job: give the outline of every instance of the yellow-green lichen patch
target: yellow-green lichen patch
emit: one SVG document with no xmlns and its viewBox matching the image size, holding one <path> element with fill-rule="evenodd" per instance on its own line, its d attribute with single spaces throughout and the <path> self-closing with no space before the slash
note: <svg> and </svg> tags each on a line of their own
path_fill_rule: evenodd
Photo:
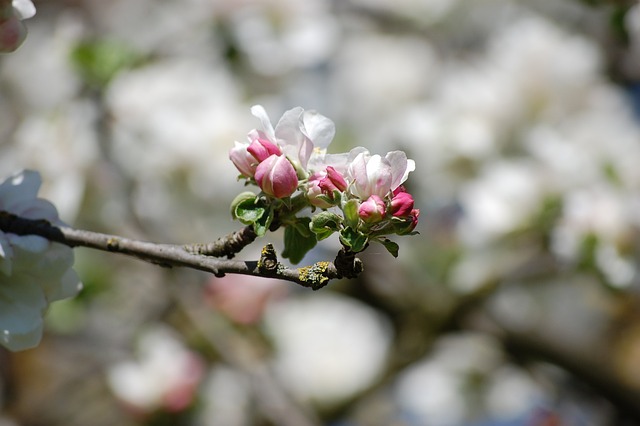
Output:
<svg viewBox="0 0 640 426">
<path fill-rule="evenodd" d="M 322 262 L 318 262 L 313 265 L 305 267 L 299 268 L 299 277 L 300 281 L 306 284 L 315 290 L 320 288 L 326 285 L 330 280 L 326 273 L 331 264 L 332 263 L 324 261 Z"/>
</svg>

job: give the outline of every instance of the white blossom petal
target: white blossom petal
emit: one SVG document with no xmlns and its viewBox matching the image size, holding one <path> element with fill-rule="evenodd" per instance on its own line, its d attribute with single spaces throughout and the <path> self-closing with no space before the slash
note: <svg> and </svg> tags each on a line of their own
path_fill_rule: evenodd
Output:
<svg viewBox="0 0 640 426">
<path fill-rule="evenodd" d="M 391 167 L 392 178 L 391 185 L 391 190 L 394 190 L 402 184 L 407 178 L 409 173 L 415 170 L 415 163 L 413 160 L 409 160 L 404 152 L 400 151 L 391 151 L 385 157 Z"/>
<path fill-rule="evenodd" d="M 30 235 L 20 236 L 13 234 L 7 234 L 9 242 L 14 249 L 17 249 L 22 252 L 28 252 L 28 254 L 41 254 L 46 251 L 49 246 L 49 241 L 42 237 L 35 235 Z"/>
<path fill-rule="evenodd" d="M 300 157 L 301 151 L 311 151 L 312 148 L 305 150 L 303 146 L 307 143 L 307 139 L 301 131 L 301 116 L 304 110 L 300 107 L 296 107 L 285 112 L 276 126 L 275 131 L 276 139 L 283 151 L 285 155 L 302 167 L 306 166 Z"/>
<path fill-rule="evenodd" d="M 36 9 L 34 5 L 31 0 L 13 0 L 12 5 L 16 12 L 20 20 L 28 19 L 32 17 L 36 14 Z"/>
<path fill-rule="evenodd" d="M 23 171 L 13 175 L 0 184 L 0 205 L 2 209 L 11 211 L 11 205 L 14 205 L 24 201 L 36 199 L 41 183 L 41 179 L 39 173 L 32 171 Z"/>
<path fill-rule="evenodd" d="M 315 111 L 305 111 L 302 116 L 303 126 L 303 132 L 313 143 L 314 148 L 323 150 L 327 148 L 335 136 L 335 125 L 333 121 Z"/>
<path fill-rule="evenodd" d="M 42 292 L 37 283 L 33 281 L 28 274 L 19 274 L 15 273 L 10 277 L 0 276 L 0 343 L 13 351 L 28 349 L 37 345 L 42 335 L 42 314 L 46 308 L 47 304 Z"/>
<path fill-rule="evenodd" d="M 45 295 L 48 301 L 51 302 L 68 298 L 73 297 L 81 290 L 83 286 L 76 272 L 72 269 L 67 269 L 62 277 L 61 277 L 59 286 L 53 288 L 53 291 L 48 292 L 45 287 Z"/>
<path fill-rule="evenodd" d="M 266 111 L 263 106 L 259 105 L 254 105 L 251 109 L 251 113 L 261 121 L 262 128 L 264 132 L 267 136 L 272 142 L 276 142 L 275 132 L 268 115 Z"/>
</svg>

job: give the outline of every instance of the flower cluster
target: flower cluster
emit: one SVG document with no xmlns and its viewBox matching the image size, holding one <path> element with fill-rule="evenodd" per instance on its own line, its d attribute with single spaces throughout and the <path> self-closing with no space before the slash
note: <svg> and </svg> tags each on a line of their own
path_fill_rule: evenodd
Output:
<svg viewBox="0 0 640 426">
<path fill-rule="evenodd" d="M 231 160 L 247 183 L 257 185 L 262 191 L 258 195 L 248 192 L 240 194 L 232 204 L 232 215 L 243 223 L 253 225 L 258 235 L 263 235 L 277 217 L 278 225 L 285 225 L 285 251 L 282 255 L 295 263 L 319 241 L 338 231 L 343 245 L 355 253 L 364 250 L 370 241 L 380 242 L 396 257 L 398 246 L 384 236 L 391 234 L 413 234 L 418 220 L 419 210 L 414 208 L 414 199 L 402 186 L 411 171 L 415 170 L 415 163 L 401 151 L 392 151 L 383 156 L 371 153 L 363 147 L 357 147 L 347 153 L 327 154 L 326 150 L 335 133 L 334 122 L 314 111 L 306 111 L 299 107 L 286 111 L 274 129 L 263 106 L 256 105 L 250 110 L 261 122 L 263 128 L 250 131 L 247 142 L 236 142 L 229 155 Z M 311 217 L 296 217 L 296 213 L 308 206 L 323 210 Z"/>
<path fill-rule="evenodd" d="M 0 0 L 0 52 L 5 53 L 15 51 L 21 45 L 25 38 L 27 31 L 25 26 L 22 22 L 22 20 L 30 18 L 35 15 L 36 10 L 31 0 Z"/>
<path fill-rule="evenodd" d="M 34 235 L 22 236 L 0 231 L 0 343 L 11 350 L 21 350 L 36 346 L 41 338 L 43 326 L 43 315 L 51 302 L 74 296 L 81 287 L 78 277 L 71 267 L 74 259 L 72 249 L 64 245 L 51 242 L 42 237 Z M 39 174 L 32 171 L 24 171 L 9 178 L 0 184 L 0 211 L 13 214 L 29 219 L 42 219 L 56 225 L 61 224 L 55 207 L 47 201 L 36 197 L 41 183 Z"/>
</svg>

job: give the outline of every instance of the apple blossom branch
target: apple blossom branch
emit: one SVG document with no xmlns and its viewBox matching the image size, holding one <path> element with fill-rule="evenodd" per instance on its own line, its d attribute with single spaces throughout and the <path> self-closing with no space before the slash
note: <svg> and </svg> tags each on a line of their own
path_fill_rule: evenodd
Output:
<svg viewBox="0 0 640 426">
<path fill-rule="evenodd" d="M 357 276 L 363 270 L 361 261 L 355 257 L 353 253 L 343 249 L 338 254 L 335 262 L 318 262 L 309 266 L 298 268 L 290 268 L 279 262 L 273 246 L 268 243 L 263 249 L 259 261 L 242 261 L 216 258 L 194 252 L 193 247 L 198 245 L 184 245 L 160 244 L 130 239 L 118 236 L 76 229 L 65 226 L 55 226 L 45 220 L 34 220 L 21 217 L 5 211 L 0 211 L 0 230 L 18 235 L 38 235 L 50 241 L 59 243 L 72 247 L 85 247 L 103 251 L 122 254 L 165 267 L 186 267 L 212 273 L 218 277 L 231 273 L 286 280 L 316 290 L 326 286 L 330 280 L 343 277 L 350 278 Z M 230 254 L 224 250 L 225 244 L 241 248 L 247 245 L 242 242 L 243 236 L 250 237 L 252 233 L 244 229 L 217 240 L 215 244 L 222 256 Z"/>
</svg>

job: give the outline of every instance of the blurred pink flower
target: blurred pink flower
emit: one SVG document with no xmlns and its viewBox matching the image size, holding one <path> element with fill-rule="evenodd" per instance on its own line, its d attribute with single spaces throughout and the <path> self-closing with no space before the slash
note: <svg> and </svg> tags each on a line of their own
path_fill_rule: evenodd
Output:
<svg viewBox="0 0 640 426">
<path fill-rule="evenodd" d="M 287 287 L 280 281 L 237 275 L 229 275 L 223 278 L 212 278 L 206 287 L 205 298 L 213 308 L 227 316 L 236 323 L 250 325 L 261 320 L 266 308 L 270 301 L 286 294 Z"/>
<path fill-rule="evenodd" d="M 7 0 L 2 0 L 0 3 L 0 52 L 6 53 L 15 51 L 22 43 L 26 37 L 27 31 L 26 27 L 21 21 L 27 19 L 35 15 L 35 8 L 33 4 L 30 0 L 13 0 L 12 2 Z"/>
<path fill-rule="evenodd" d="M 115 395 L 135 413 L 141 415 L 148 415 L 160 410 L 168 412 L 180 412 L 190 407 L 193 403 L 200 383 L 204 377 L 206 371 L 204 361 L 194 352 L 185 347 L 172 330 L 160 327 L 156 327 L 143 334 L 138 346 L 138 360 L 123 361 L 110 368 L 107 375 L 108 383 Z"/>
</svg>

